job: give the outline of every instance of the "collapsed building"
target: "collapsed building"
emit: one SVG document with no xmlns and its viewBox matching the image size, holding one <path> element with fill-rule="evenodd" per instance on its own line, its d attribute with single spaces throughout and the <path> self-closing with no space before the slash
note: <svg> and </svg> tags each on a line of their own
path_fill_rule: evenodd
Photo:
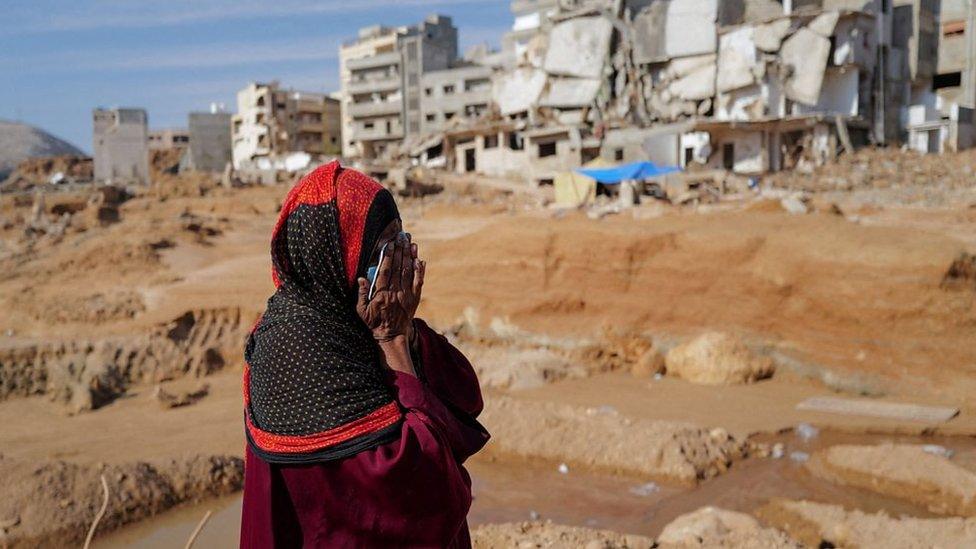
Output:
<svg viewBox="0 0 976 549">
<path fill-rule="evenodd" d="M 956 150 L 973 145 L 973 9 L 970 2 L 958 2 L 946 21 L 939 2 L 928 0 L 784 0 L 513 0 L 515 23 L 503 40 L 502 61 L 492 74 L 491 107 L 475 120 L 434 133 L 408 152 L 417 163 L 549 184 L 557 174 L 599 158 L 616 162 L 647 160 L 670 166 L 714 168 L 745 175 L 823 164 L 839 152 L 868 144 L 891 145 L 924 141 L 926 151 Z M 964 49 L 964 54 L 949 55 L 948 46 Z"/>
<path fill-rule="evenodd" d="M 148 131 L 148 146 L 150 150 L 185 149 L 189 147 L 190 139 L 190 131 L 185 128 L 163 128 Z"/>
</svg>

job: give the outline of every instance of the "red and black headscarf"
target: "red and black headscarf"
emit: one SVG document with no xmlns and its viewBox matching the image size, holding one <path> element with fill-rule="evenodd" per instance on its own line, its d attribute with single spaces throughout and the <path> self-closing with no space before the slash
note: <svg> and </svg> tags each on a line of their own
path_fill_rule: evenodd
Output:
<svg viewBox="0 0 976 549">
<path fill-rule="evenodd" d="M 253 451 L 270 463 L 302 463 L 339 459 L 396 438 L 402 414 L 386 381 L 375 340 L 355 311 L 356 279 L 364 275 L 377 240 L 385 227 L 399 216 L 392 194 L 369 177 L 331 162 L 306 176 L 288 193 L 273 232 L 271 245 L 272 275 L 277 290 L 248 339 L 245 350 L 244 393 L 246 434 Z"/>
</svg>

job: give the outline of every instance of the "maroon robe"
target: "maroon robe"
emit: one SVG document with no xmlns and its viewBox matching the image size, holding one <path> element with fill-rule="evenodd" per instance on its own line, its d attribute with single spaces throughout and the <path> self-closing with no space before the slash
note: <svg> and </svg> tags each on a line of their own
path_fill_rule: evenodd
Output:
<svg viewBox="0 0 976 549">
<path fill-rule="evenodd" d="M 419 376 L 390 371 L 390 379 L 400 407 L 405 411 L 399 439 L 341 460 L 307 465 L 270 465 L 247 449 L 240 546 L 244 548 L 313 547 L 471 547 L 466 518 L 471 502 L 470 478 L 462 463 L 486 444 L 489 435 L 475 419 L 484 407 L 476 375 L 467 359 L 443 337 L 419 320 L 415 321 L 417 344 L 415 365 Z"/>
</svg>

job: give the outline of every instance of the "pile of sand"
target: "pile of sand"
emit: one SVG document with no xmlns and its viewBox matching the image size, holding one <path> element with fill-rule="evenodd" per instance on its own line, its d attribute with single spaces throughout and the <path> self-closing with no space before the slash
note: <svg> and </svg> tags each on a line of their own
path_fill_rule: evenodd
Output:
<svg viewBox="0 0 976 549">
<path fill-rule="evenodd" d="M 921 519 L 908 517 L 894 518 L 883 512 L 869 514 L 858 510 L 848 511 L 840 506 L 804 501 L 776 501 L 759 510 L 759 515 L 767 522 L 780 528 L 809 547 L 882 548 L 953 548 L 976 547 L 976 519 L 968 518 Z"/>
<path fill-rule="evenodd" d="M 482 549 L 538 548 L 569 549 L 583 548 L 590 549 L 610 549 L 649 548 L 653 546 L 653 540 L 642 536 L 622 534 L 610 531 L 560 525 L 537 521 L 529 522 L 482 525 L 472 530 L 472 543 L 475 548 Z"/>
<path fill-rule="evenodd" d="M 667 355 L 665 362 L 667 373 L 694 383 L 713 385 L 723 385 L 748 383 L 773 376 L 775 365 L 769 357 L 756 355 L 740 340 L 728 334 L 715 332 L 709 332 L 670 350 Z"/>
<path fill-rule="evenodd" d="M 0 500 L 0 545 L 17 547 L 38 546 L 79 546 L 103 501 L 103 490 L 100 478 L 104 474 L 109 491 L 107 511 L 99 523 L 97 533 L 104 533 L 120 526 L 152 516 L 178 504 L 232 493 L 241 489 L 243 481 L 243 460 L 237 457 L 196 455 L 157 464 L 140 462 L 117 465 L 82 465 L 60 461 L 40 463 L 0 457 L 0 476 L 3 480 L 3 496 Z"/>
<path fill-rule="evenodd" d="M 926 507 L 935 513 L 976 516 L 976 473 L 958 465 L 943 456 L 928 452 L 920 445 L 884 444 L 875 446 L 838 445 L 817 453 L 809 466 L 814 474 L 840 484 L 850 485 L 912 502 Z"/>
<path fill-rule="evenodd" d="M 693 512 L 680 516 L 666 526 L 657 539 L 658 547 L 667 548 L 711 547 L 731 548 L 798 549 L 800 545 L 778 530 L 762 527 L 756 519 L 746 514 L 712 507 L 703 507 Z"/>
<path fill-rule="evenodd" d="M 704 429 L 688 423 L 626 418 L 614 412 L 580 408 L 549 402 L 527 401 L 504 396 L 492 396 L 486 399 L 485 410 L 479 419 L 493 435 L 488 447 L 490 451 L 530 458 L 539 458 L 610 471 L 691 483 L 718 475 L 727 470 L 734 461 L 747 455 L 747 445 L 720 428 Z"/>
</svg>

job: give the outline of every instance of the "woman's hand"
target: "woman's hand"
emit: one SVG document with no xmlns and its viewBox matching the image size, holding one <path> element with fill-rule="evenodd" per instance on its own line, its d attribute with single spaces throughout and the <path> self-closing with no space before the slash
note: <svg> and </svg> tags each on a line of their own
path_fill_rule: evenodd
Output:
<svg viewBox="0 0 976 549">
<path fill-rule="evenodd" d="M 358 289 L 357 312 L 372 332 L 375 339 L 381 343 L 392 341 L 399 336 L 404 336 L 408 342 L 412 336 L 412 321 L 419 305 L 425 274 L 425 262 L 419 260 L 417 246 L 410 241 L 409 235 L 400 235 L 390 244 L 392 251 L 384 256 L 383 263 L 378 266 L 375 292 L 371 300 L 368 295 L 370 283 L 364 278 L 358 279 Z"/>
</svg>

